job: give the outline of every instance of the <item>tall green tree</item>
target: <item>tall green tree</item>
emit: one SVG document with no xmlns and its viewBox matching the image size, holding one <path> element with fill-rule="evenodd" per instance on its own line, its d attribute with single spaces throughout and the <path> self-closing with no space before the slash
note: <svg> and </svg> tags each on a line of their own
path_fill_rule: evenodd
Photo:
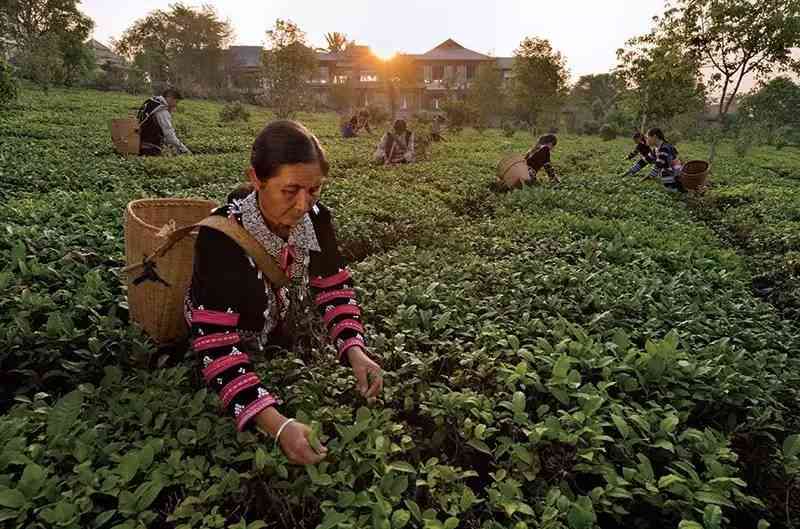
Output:
<svg viewBox="0 0 800 529">
<path fill-rule="evenodd" d="M 208 5 L 198 8 L 188 7 L 180 2 L 170 6 L 168 10 L 155 10 L 133 24 L 115 44 L 116 51 L 130 60 L 151 79 L 156 86 L 172 85 L 190 93 L 212 93 L 220 89 L 224 81 L 224 50 L 229 44 L 233 36 L 233 31 L 228 21 L 221 20 L 214 9 Z"/>
<path fill-rule="evenodd" d="M 800 84 L 796 83 L 787 77 L 781 76 L 764 84 L 757 90 L 743 98 L 739 108 L 739 114 L 754 122 L 765 125 L 773 129 L 789 126 L 800 130 Z"/>
<path fill-rule="evenodd" d="M 688 52 L 707 69 L 712 72 L 709 79 L 709 89 L 719 95 L 717 110 L 718 121 L 724 125 L 732 104 L 738 96 L 744 79 L 749 75 L 762 79 L 771 73 L 785 71 L 798 66 L 798 62 L 791 57 L 791 49 L 800 46 L 800 0 L 677 0 L 664 15 L 664 25 L 672 39 L 682 42 Z M 716 150 L 718 134 L 712 143 L 709 158 L 713 160 Z"/>
<path fill-rule="evenodd" d="M 570 93 L 570 98 L 572 102 L 590 112 L 596 121 L 601 121 L 613 108 L 622 92 L 620 80 L 613 73 L 604 73 L 600 74 L 590 74 L 581 76 L 573 87 Z"/>
<path fill-rule="evenodd" d="M 692 58 L 681 44 L 673 39 L 665 30 L 662 22 L 658 19 L 654 28 L 647 34 L 630 39 L 626 43 L 626 47 L 617 51 L 617 66 L 614 73 L 626 90 L 620 102 L 631 109 L 641 119 L 640 128 L 644 128 L 648 120 L 656 122 L 666 122 L 681 114 L 694 111 L 702 112 L 705 102 L 705 86 L 702 79 L 700 62 Z"/>
<path fill-rule="evenodd" d="M 502 71 L 493 65 L 482 65 L 478 70 L 475 78 L 467 90 L 467 102 L 476 112 L 479 123 L 483 126 L 488 126 L 494 117 L 505 118 L 507 113 L 506 104 L 506 94 L 503 88 Z"/>
<path fill-rule="evenodd" d="M 512 94 L 514 112 L 518 118 L 533 126 L 538 124 L 555 125 L 561 108 L 568 94 L 568 72 L 565 59 L 560 52 L 554 50 L 548 40 L 534 37 L 526 37 L 515 51 L 514 76 L 511 90 Z"/>
<path fill-rule="evenodd" d="M 45 86 L 54 83 L 73 84 L 87 77 L 94 68 L 94 57 L 86 43 L 95 23 L 79 10 L 79 0 L 2 0 L 0 4 L 0 36 L 15 43 L 19 52 L 18 61 L 21 65 L 22 74 Z"/>
<path fill-rule="evenodd" d="M 308 98 L 308 82 L 317 66 L 316 53 L 307 43 L 305 34 L 294 22 L 278 19 L 274 27 L 267 32 L 267 48 L 264 53 L 263 60 L 264 75 L 267 87 L 267 97 L 270 105 L 278 117 L 285 118 L 304 108 Z"/>
</svg>

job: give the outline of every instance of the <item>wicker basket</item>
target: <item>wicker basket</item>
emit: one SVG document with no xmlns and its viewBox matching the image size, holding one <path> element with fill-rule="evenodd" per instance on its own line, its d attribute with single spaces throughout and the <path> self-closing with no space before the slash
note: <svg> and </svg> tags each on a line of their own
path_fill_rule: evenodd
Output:
<svg viewBox="0 0 800 529">
<path fill-rule="evenodd" d="M 155 273 L 160 280 L 135 281 L 143 272 L 142 268 L 132 270 L 126 274 L 128 301 L 130 316 L 158 345 L 168 345 L 178 342 L 187 336 L 188 330 L 183 315 L 184 296 L 191 279 L 196 235 L 190 235 L 179 241 L 164 255 L 156 260 Z M 164 242 L 167 234 L 177 228 L 194 224 L 207 217 L 217 204 L 213 201 L 171 198 L 167 199 L 143 199 L 130 202 L 125 210 L 124 231 L 127 263 L 129 267 L 140 263 Z"/>
<path fill-rule="evenodd" d="M 111 122 L 111 127 L 112 141 L 117 152 L 121 154 L 129 154 L 138 155 L 140 150 L 140 133 L 138 120 L 134 118 L 123 118 L 121 119 L 113 119 Z"/>
<path fill-rule="evenodd" d="M 529 176 L 528 169 L 524 156 L 517 154 L 513 154 L 507 156 L 500 161 L 497 167 L 497 180 L 510 189 L 521 188 L 524 180 L 527 180 Z"/>
<path fill-rule="evenodd" d="M 699 190 L 705 187 L 710 166 L 708 162 L 700 160 L 694 160 L 686 163 L 683 167 L 679 177 L 679 180 L 685 189 L 694 191 Z"/>
</svg>

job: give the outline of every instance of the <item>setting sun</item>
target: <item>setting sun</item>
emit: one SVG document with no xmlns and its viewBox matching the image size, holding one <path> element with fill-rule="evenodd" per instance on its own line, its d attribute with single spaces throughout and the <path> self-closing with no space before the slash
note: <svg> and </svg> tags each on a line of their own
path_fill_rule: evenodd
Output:
<svg viewBox="0 0 800 529">
<path fill-rule="evenodd" d="M 384 50 L 376 50 L 378 49 L 372 51 L 377 57 L 383 61 L 388 61 L 394 58 L 397 54 L 396 52 Z"/>
</svg>

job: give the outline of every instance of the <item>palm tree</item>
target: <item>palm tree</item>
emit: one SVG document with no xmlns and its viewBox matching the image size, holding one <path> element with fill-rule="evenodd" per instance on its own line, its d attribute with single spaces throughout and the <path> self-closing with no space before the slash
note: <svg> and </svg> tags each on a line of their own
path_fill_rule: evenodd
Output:
<svg viewBox="0 0 800 529">
<path fill-rule="evenodd" d="M 336 32 L 325 33 L 325 38 L 327 45 L 327 51 L 330 53 L 338 53 L 344 51 L 347 46 L 348 42 L 346 35 L 344 33 Z"/>
</svg>

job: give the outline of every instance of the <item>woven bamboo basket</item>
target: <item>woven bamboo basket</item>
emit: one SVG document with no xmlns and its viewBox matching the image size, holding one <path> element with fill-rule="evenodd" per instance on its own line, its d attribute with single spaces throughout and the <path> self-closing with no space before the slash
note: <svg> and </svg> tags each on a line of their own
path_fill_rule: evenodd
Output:
<svg viewBox="0 0 800 529">
<path fill-rule="evenodd" d="M 510 189 L 517 188 L 521 188 L 524 180 L 528 179 L 528 167 L 526 162 L 524 156 L 517 154 L 511 154 L 502 159 L 497 166 L 497 180 Z"/>
<path fill-rule="evenodd" d="M 140 133 L 138 121 L 134 118 L 123 118 L 121 119 L 113 119 L 111 122 L 111 127 L 112 141 L 117 152 L 121 154 L 131 154 L 138 155 L 140 148 Z"/>
<path fill-rule="evenodd" d="M 710 167 L 708 162 L 700 160 L 688 161 L 683 167 L 679 179 L 684 188 L 688 190 L 699 190 L 705 187 Z"/>
<path fill-rule="evenodd" d="M 131 319 L 137 324 L 159 345 L 168 345 L 178 342 L 187 336 L 188 331 L 183 314 L 184 297 L 191 280 L 196 235 L 192 234 L 179 241 L 165 254 L 156 260 L 155 274 L 163 281 L 147 280 L 134 285 L 134 281 L 144 272 L 142 268 L 135 268 L 126 274 L 128 304 Z M 165 241 L 168 234 L 175 229 L 197 223 L 209 215 L 212 209 L 218 205 L 214 201 L 170 198 L 166 199 L 143 199 L 130 202 L 125 210 L 124 228 L 126 260 L 129 267 L 140 263 Z"/>
</svg>

